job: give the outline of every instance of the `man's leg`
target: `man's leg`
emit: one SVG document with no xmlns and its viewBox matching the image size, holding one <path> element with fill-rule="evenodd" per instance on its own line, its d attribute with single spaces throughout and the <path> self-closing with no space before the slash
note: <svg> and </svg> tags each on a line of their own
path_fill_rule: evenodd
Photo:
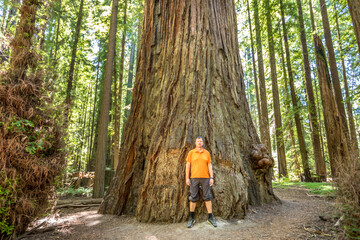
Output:
<svg viewBox="0 0 360 240">
<path fill-rule="evenodd" d="M 205 179 L 202 181 L 203 195 L 203 199 L 205 202 L 205 204 L 207 209 L 208 215 L 208 222 L 215 227 L 217 227 L 217 225 L 215 219 L 213 218 L 212 209 L 212 205 L 211 201 L 212 197 L 211 192 L 211 188 L 209 183 L 210 179 Z"/>
<path fill-rule="evenodd" d="M 188 228 L 191 228 L 195 222 L 194 216 L 195 214 L 196 202 L 198 201 L 199 197 L 199 193 L 198 184 L 199 184 L 197 179 L 191 179 L 190 190 L 190 198 L 189 196 L 190 204 L 190 218 L 187 225 Z"/>
</svg>

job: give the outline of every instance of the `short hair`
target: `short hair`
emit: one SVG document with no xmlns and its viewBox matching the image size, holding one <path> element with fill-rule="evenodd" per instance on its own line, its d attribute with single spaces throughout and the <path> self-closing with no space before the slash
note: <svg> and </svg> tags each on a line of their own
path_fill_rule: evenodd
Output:
<svg viewBox="0 0 360 240">
<path fill-rule="evenodd" d="M 202 137 L 200 136 L 199 136 L 195 139 L 197 140 L 198 139 L 202 139 L 200 140 L 204 141 Z"/>
</svg>

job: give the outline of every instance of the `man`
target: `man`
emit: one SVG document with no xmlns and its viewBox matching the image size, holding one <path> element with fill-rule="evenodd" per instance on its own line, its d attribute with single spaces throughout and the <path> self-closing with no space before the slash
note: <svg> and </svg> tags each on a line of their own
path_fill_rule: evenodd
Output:
<svg viewBox="0 0 360 240">
<path fill-rule="evenodd" d="M 212 214 L 212 205 L 211 201 L 212 197 L 211 192 L 211 187 L 214 183 L 212 166 L 211 161 L 210 153 L 203 148 L 203 141 L 202 137 L 197 137 L 195 142 L 196 148 L 190 151 L 187 157 L 186 170 L 186 183 L 190 188 L 190 217 L 187 227 L 191 228 L 195 222 L 194 215 L 195 213 L 196 203 L 199 199 L 199 187 L 201 183 L 202 189 L 202 197 L 205 202 L 208 214 L 208 223 L 217 228 L 217 225 L 214 218 Z"/>
</svg>

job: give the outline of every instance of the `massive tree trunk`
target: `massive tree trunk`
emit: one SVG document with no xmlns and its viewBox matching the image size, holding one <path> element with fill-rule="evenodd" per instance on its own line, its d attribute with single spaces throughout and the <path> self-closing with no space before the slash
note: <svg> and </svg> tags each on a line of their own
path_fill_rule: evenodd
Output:
<svg viewBox="0 0 360 240">
<path fill-rule="evenodd" d="M 347 143 L 349 144 L 350 142 L 349 128 L 348 127 L 347 120 L 344 103 L 343 102 L 342 91 L 339 78 L 335 55 L 332 39 L 329 21 L 328 17 L 326 4 L 325 0 L 320 0 L 321 13 L 325 38 L 326 45 L 328 52 L 330 70 L 333 87 L 336 103 L 341 120 L 343 129 Z M 351 145 L 348 146 L 351 147 Z"/>
<path fill-rule="evenodd" d="M 272 88 L 273 98 L 274 110 L 275 120 L 276 134 L 277 154 L 279 170 L 279 177 L 288 177 L 287 168 L 285 153 L 284 139 L 283 135 L 281 115 L 279 95 L 276 66 L 275 53 L 272 30 L 271 11 L 269 1 L 271 0 L 264 0 L 265 4 L 267 24 L 268 39 L 269 49 L 270 64 L 271 72 Z"/>
<path fill-rule="evenodd" d="M 80 3 L 78 15 L 77 23 L 75 31 L 74 40 L 71 57 L 71 58 L 68 81 L 67 84 L 66 97 L 65 101 L 66 105 L 64 116 L 65 114 L 65 125 L 66 127 L 69 119 L 69 114 L 71 107 L 71 101 L 73 84 L 73 80 L 75 65 L 77 53 L 77 47 L 80 35 L 81 26 L 83 14 L 83 10 L 84 0 L 81 0 Z"/>
<path fill-rule="evenodd" d="M 250 9 L 249 0 L 247 0 L 247 9 L 249 25 L 250 36 L 251 46 L 251 53 L 253 69 L 254 79 L 255 85 L 256 99 L 257 107 L 258 117 L 259 123 L 261 120 L 261 111 L 259 94 L 258 87 L 258 81 L 256 68 L 255 57 L 253 41 L 252 28 L 252 24 L 251 20 Z"/>
<path fill-rule="evenodd" d="M 267 148 L 270 153 L 271 151 L 271 140 L 269 127 L 267 102 L 266 89 L 265 77 L 263 59 L 262 50 L 261 35 L 261 31 L 259 17 L 259 11 L 258 0 L 254 0 L 254 12 L 255 24 L 256 36 L 257 54 L 258 60 L 260 91 L 260 102 L 261 100 L 260 107 L 261 107 L 260 132 L 261 141 Z"/>
<path fill-rule="evenodd" d="M 354 158 L 357 158 L 359 155 L 358 141 L 357 140 L 355 124 L 353 114 L 351 99 L 350 97 L 348 85 L 346 70 L 344 58 L 342 50 L 342 44 L 340 35 L 340 31 L 338 19 L 338 14 L 336 6 L 336 3 L 334 3 L 335 12 L 336 18 L 336 23 L 337 33 L 339 44 L 339 51 L 340 49 L 342 68 L 344 85 L 346 97 L 347 113 L 349 122 L 350 132 L 351 148 L 353 149 L 352 153 Z"/>
<path fill-rule="evenodd" d="M 115 176 L 99 209 L 99 213 L 122 214 L 136 214 L 137 220 L 146 222 L 159 221 L 175 222 L 185 220 L 188 215 L 188 188 L 185 183 L 185 159 L 197 136 L 203 136 L 206 149 L 211 153 L 214 170 L 215 182 L 213 189 L 213 210 L 216 215 L 224 218 L 243 217 L 248 203 L 259 204 L 276 200 L 271 185 L 271 167 L 257 168 L 250 156 L 253 146 L 260 142 L 251 119 L 245 93 L 241 63 L 238 48 L 235 7 L 233 0 L 223 1 L 184 1 L 178 0 L 169 2 L 148 0 L 145 3 L 142 39 L 130 114 L 125 126 L 121 147 L 120 163 Z"/>
<path fill-rule="evenodd" d="M 104 81 L 101 98 L 101 106 L 100 113 L 99 117 L 101 124 L 99 124 L 98 133 L 97 145 L 95 161 L 96 161 L 95 170 L 94 186 L 93 195 L 94 198 L 99 198 L 104 196 L 105 167 L 107 143 L 108 139 L 108 132 L 109 116 L 111 93 L 111 85 L 113 65 L 114 58 L 116 46 L 117 15 L 118 13 L 118 0 L 114 0 L 112 4 L 112 9 L 110 27 L 106 62 L 105 67 Z"/>
<path fill-rule="evenodd" d="M 309 165 L 308 160 L 308 155 L 302 129 L 301 120 L 298 112 L 299 106 L 298 100 L 296 94 L 291 64 L 289 47 L 286 27 L 285 20 L 284 12 L 284 8 L 282 0 L 280 0 L 281 10 L 281 17 L 283 30 L 284 40 L 286 55 L 286 59 L 289 78 L 289 82 L 291 93 L 291 97 L 294 109 L 294 115 L 297 133 L 299 143 L 302 162 L 304 172 L 305 180 L 306 181 L 311 181 L 311 177 Z"/>
<path fill-rule="evenodd" d="M 324 116 L 326 133 L 328 149 L 330 161 L 332 176 L 337 178 L 338 172 L 339 164 L 346 164 L 349 159 L 349 154 L 347 142 L 344 134 L 342 130 L 343 129 L 341 119 L 338 112 L 336 105 L 335 98 L 333 92 L 329 70 L 327 64 L 325 52 L 321 41 L 319 37 L 315 34 L 314 39 L 316 51 L 316 58 L 318 69 L 318 74 L 321 94 Z"/>
<path fill-rule="evenodd" d="M 308 53 L 306 36 L 302 10 L 301 0 L 297 0 L 298 10 L 298 16 L 300 31 L 300 36 L 302 51 L 304 71 L 305 72 L 306 92 L 308 103 L 307 102 L 309 112 L 311 133 L 316 172 L 321 178 L 326 179 L 326 168 L 324 159 L 321 152 L 320 136 L 320 132 L 314 95 L 313 90 L 311 75 L 311 71 Z"/>
<path fill-rule="evenodd" d="M 360 4 L 359 0 L 347 0 L 350 12 L 352 18 L 354 31 L 357 39 L 359 54 L 360 52 Z"/>
</svg>

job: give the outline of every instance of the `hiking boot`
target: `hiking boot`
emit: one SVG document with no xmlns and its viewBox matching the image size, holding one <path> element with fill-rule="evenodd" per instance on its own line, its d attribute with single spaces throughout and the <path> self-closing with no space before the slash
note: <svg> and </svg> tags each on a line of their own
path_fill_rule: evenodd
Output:
<svg viewBox="0 0 360 240">
<path fill-rule="evenodd" d="M 187 227 L 189 228 L 193 227 L 194 223 L 195 223 L 195 219 L 191 218 L 190 219 L 188 222 Z"/>
<path fill-rule="evenodd" d="M 212 225 L 212 226 L 217 227 L 217 224 L 214 218 L 208 218 L 208 221 L 207 222 Z"/>
</svg>

